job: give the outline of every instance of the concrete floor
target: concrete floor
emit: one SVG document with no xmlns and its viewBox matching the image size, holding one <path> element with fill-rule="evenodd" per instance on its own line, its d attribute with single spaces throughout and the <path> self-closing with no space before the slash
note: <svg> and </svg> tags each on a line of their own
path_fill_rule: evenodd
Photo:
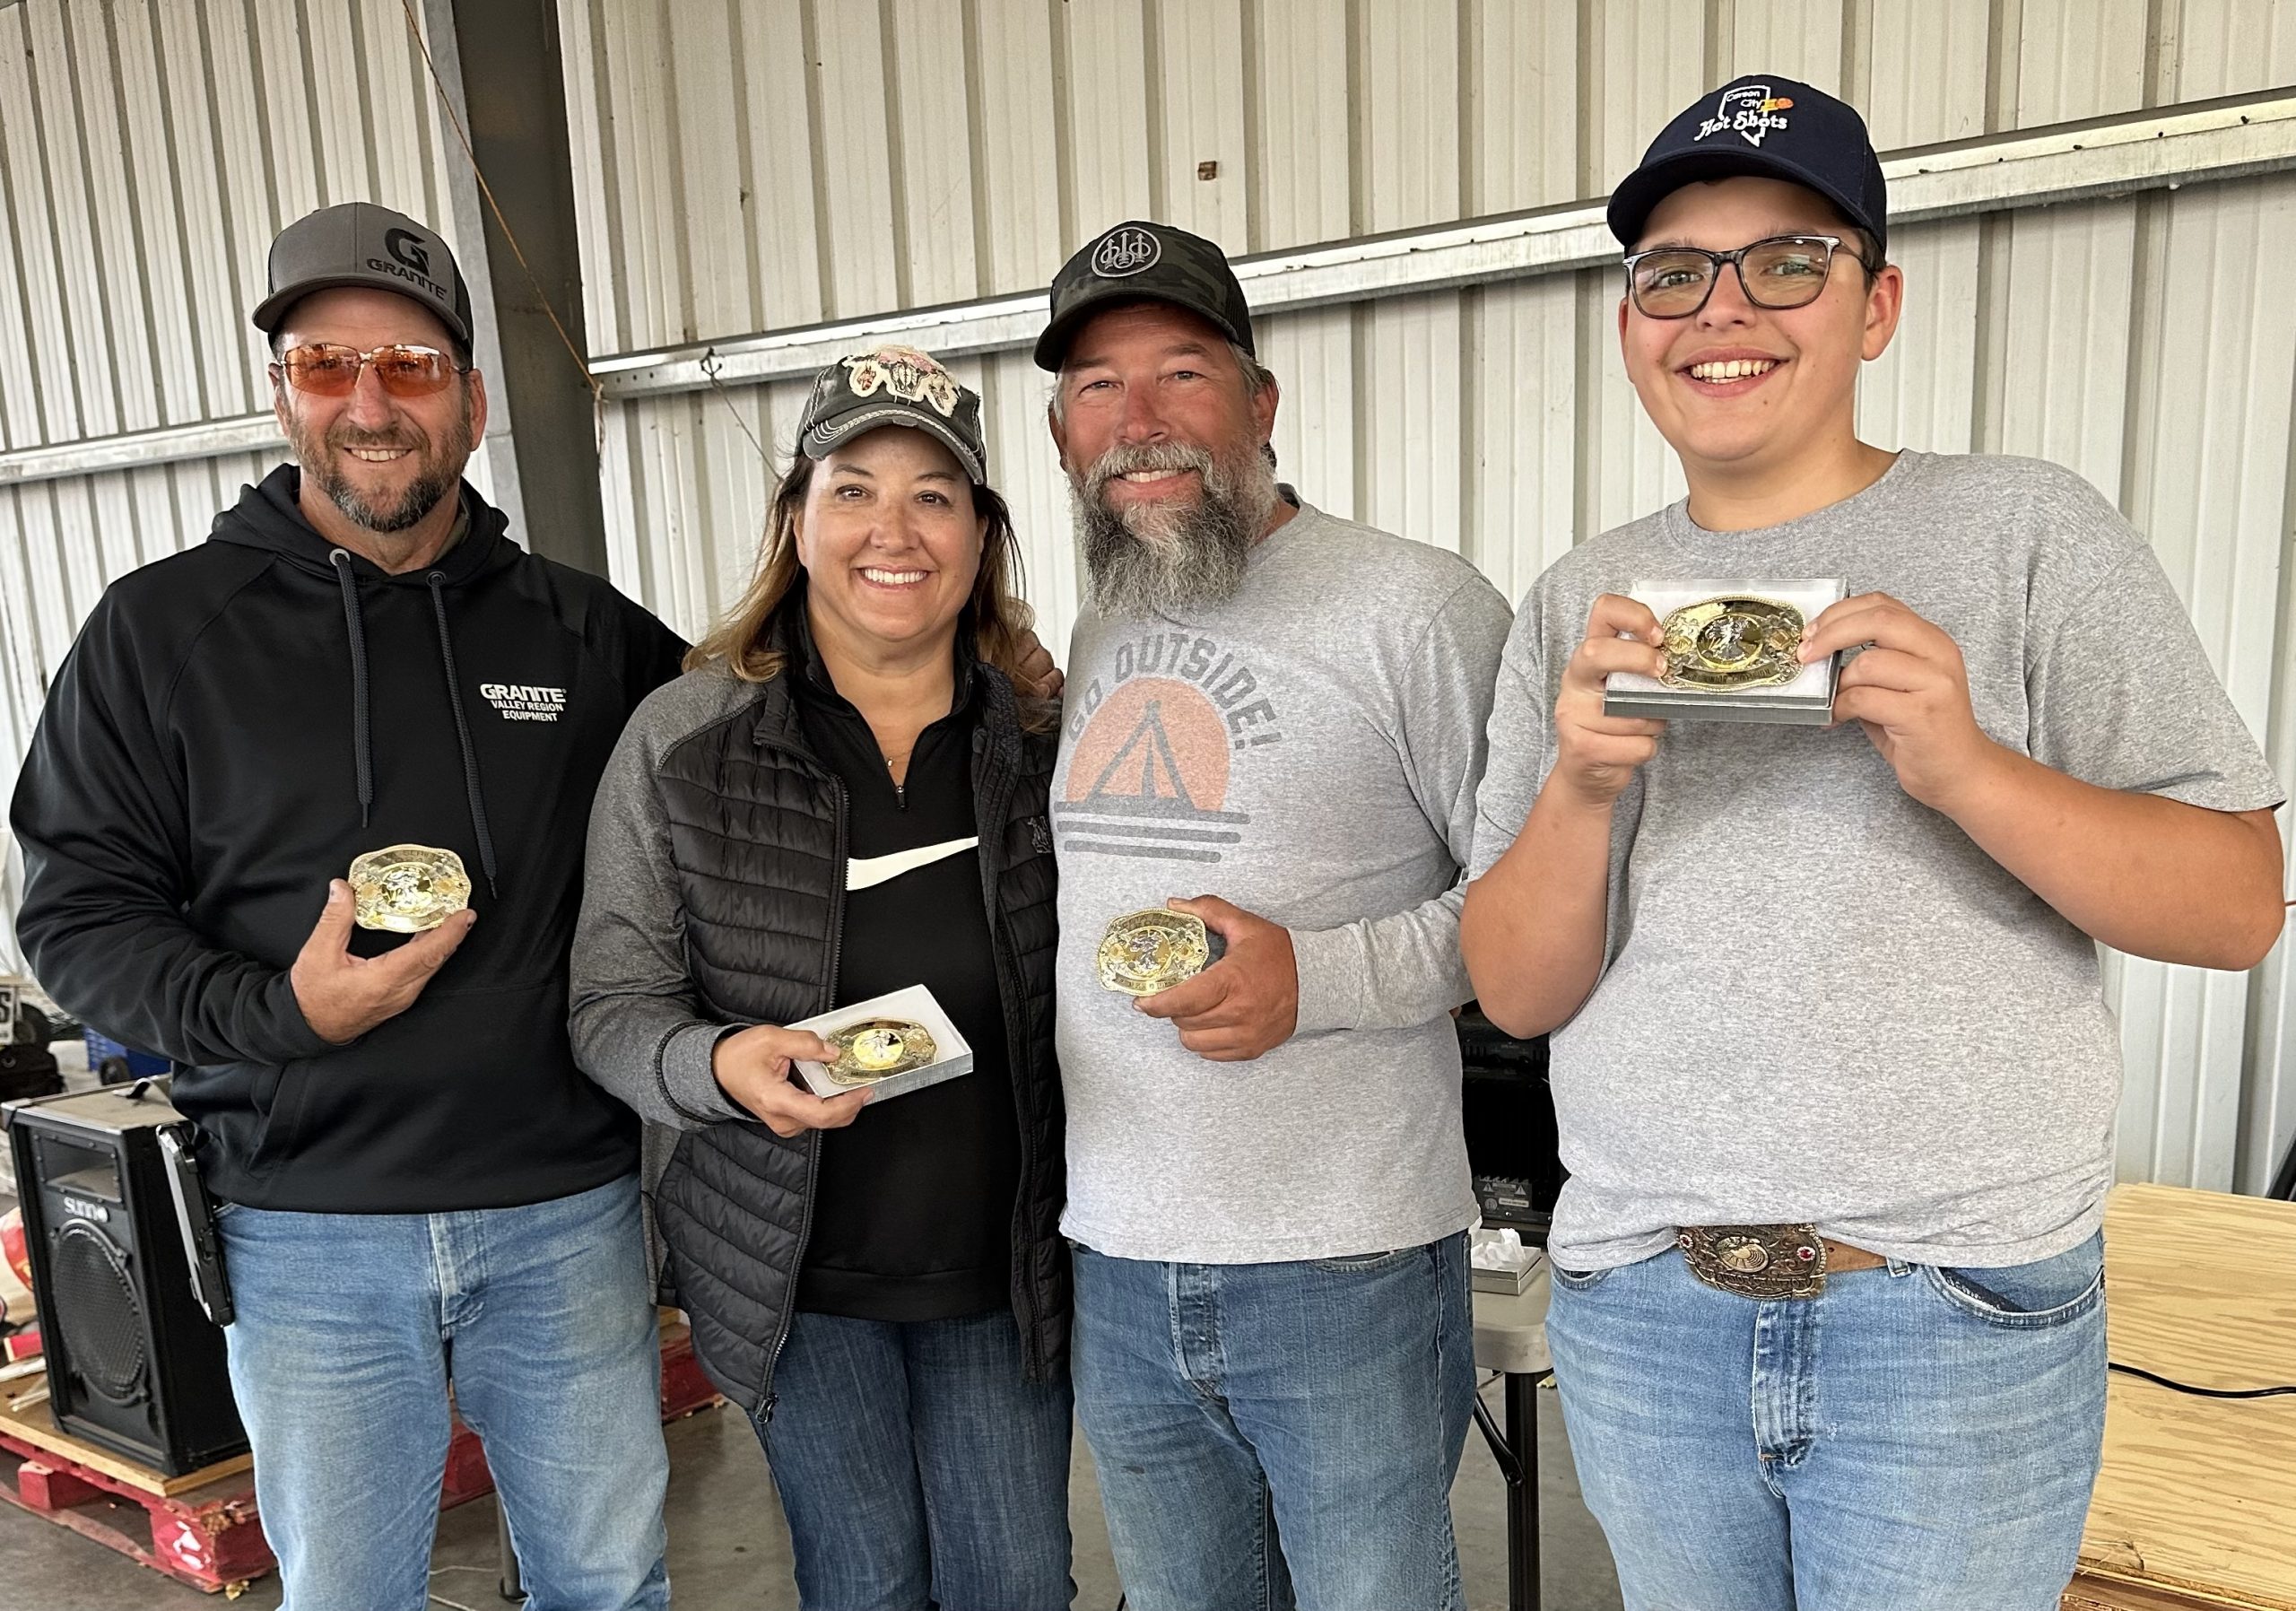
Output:
<svg viewBox="0 0 2296 1611">
<path fill-rule="evenodd" d="M 787 1533 L 757 1446 L 743 1419 L 719 1407 L 666 1427 L 672 1465 L 669 1563 L 679 1611 L 795 1611 Z M 0 1503 L 0 1611 L 187 1611 L 223 1605 L 57 1526 Z M 1542 1392 L 1540 1401 L 1544 1604 L 1548 1611 L 1615 1611 L 1621 1603 L 1610 1559 L 1596 1526 L 1579 1502 L 1554 1395 Z M 1506 1604 L 1507 1570 L 1503 1482 L 1479 1433 L 1472 1432 L 1452 1501 L 1472 1611 L 1499 1611 Z M 431 1606 L 451 1611 L 503 1611 L 497 1589 L 496 1507 L 484 1499 L 444 1514 L 434 1558 Z M 1072 1490 L 1078 1611 L 1112 1611 L 1119 1597 L 1088 1455 L 1079 1440 Z M 281 1604 L 277 1580 L 266 1578 L 232 1604 L 233 1611 L 271 1611 Z M 1496 1414 L 1500 1392 L 1494 1385 L 1485 1396 Z"/>
</svg>

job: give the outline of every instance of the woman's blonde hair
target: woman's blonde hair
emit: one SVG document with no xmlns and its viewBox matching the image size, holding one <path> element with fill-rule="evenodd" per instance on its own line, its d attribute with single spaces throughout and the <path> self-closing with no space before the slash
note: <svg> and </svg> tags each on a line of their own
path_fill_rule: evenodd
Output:
<svg viewBox="0 0 2296 1611">
<path fill-rule="evenodd" d="M 683 664 L 687 671 L 721 665 L 741 681 L 767 683 L 785 669 L 786 654 L 767 641 L 770 623 L 796 585 L 803 568 L 796 544 L 798 518 L 819 463 L 800 451 L 778 483 L 770 503 L 756 571 L 741 597 L 701 640 L 688 650 Z M 1020 596 L 1022 564 L 1008 505 L 992 488 L 975 483 L 971 489 L 974 513 L 986 522 L 979 566 L 966 608 L 978 657 L 1006 675 L 1019 692 L 1029 685 L 1019 670 L 1022 634 L 1033 625 L 1033 610 Z M 1053 720 L 1048 707 L 1022 692 L 1022 726 L 1034 732 L 1047 729 Z"/>
</svg>

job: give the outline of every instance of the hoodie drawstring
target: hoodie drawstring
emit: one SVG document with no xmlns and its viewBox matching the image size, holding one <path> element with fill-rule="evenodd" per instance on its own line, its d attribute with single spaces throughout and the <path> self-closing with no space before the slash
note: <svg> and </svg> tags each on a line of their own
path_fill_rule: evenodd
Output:
<svg viewBox="0 0 2296 1611">
<path fill-rule="evenodd" d="M 431 591 L 439 640 L 461 753 L 473 824 L 490 893 L 499 898 L 496 858 L 486 816 L 473 741 L 461 700 L 443 594 L 444 573 L 433 569 L 425 576 Z"/>
<path fill-rule="evenodd" d="M 340 581 L 352 666 L 354 717 L 354 748 L 358 794 L 362 828 L 369 826 L 373 794 L 368 669 L 361 614 L 349 552 L 338 546 L 330 552 L 329 560 Z"/>
</svg>

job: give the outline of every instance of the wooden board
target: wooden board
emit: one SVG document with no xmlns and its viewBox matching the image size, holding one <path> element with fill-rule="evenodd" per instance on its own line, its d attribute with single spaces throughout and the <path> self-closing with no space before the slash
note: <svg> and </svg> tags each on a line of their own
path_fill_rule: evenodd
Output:
<svg viewBox="0 0 2296 1611">
<path fill-rule="evenodd" d="M 140 1490 L 161 1496 L 173 1496 L 249 1469 L 253 1459 L 245 1454 L 176 1476 L 167 1476 L 125 1456 L 64 1432 L 57 1425 L 47 1398 L 45 1374 L 34 1374 L 0 1387 L 0 1432 Z"/>
<path fill-rule="evenodd" d="M 2191 1607 L 2296 1611 L 2296 1397 L 2225 1401 L 2181 1394 L 2117 1372 L 2109 1383 L 2103 1464 L 2066 1607 L 2137 1611 Z M 2296 1205 L 2156 1186 L 2125 1186 L 2114 1191 L 2106 1223 L 2110 1357 L 2195 1385 L 2228 1389 L 2296 1382 Z"/>
</svg>

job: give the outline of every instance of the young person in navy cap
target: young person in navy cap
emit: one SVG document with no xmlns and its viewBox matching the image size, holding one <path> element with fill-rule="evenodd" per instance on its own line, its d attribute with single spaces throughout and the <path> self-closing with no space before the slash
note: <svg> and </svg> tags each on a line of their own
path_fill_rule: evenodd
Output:
<svg viewBox="0 0 2296 1611">
<path fill-rule="evenodd" d="M 1551 1341 L 1583 1491 L 1612 1542 L 1628 1607 L 1734 1611 L 2045 1611 L 2071 1576 L 2100 1451 L 2106 1362 L 2100 1233 L 2121 1063 L 2094 946 L 2212 968 L 2251 967 L 2280 932 L 2279 787 L 2216 679 L 2159 563 L 2108 501 L 2072 473 L 2036 460 L 1886 451 L 1855 434 L 1855 381 L 1896 331 L 1903 276 L 1887 259 L 1883 178 L 1857 112 L 1812 87 L 1765 76 L 1736 81 L 1676 117 L 1611 199 L 1608 221 L 1626 249 L 1620 345 L 1645 410 L 1681 459 L 1688 499 L 1582 544 L 1533 585 L 1509 641 L 1496 699 L 1461 944 L 1484 1010 L 1516 1034 L 1548 1032 L 1569 1182 L 1555 1212 Z M 1661 669 L 1660 622 L 1624 593 L 1639 578 L 1846 578 L 1849 596 L 1808 623 L 1801 659 L 1847 653 L 1829 727 L 1605 717 L 1605 677 Z"/>
</svg>

